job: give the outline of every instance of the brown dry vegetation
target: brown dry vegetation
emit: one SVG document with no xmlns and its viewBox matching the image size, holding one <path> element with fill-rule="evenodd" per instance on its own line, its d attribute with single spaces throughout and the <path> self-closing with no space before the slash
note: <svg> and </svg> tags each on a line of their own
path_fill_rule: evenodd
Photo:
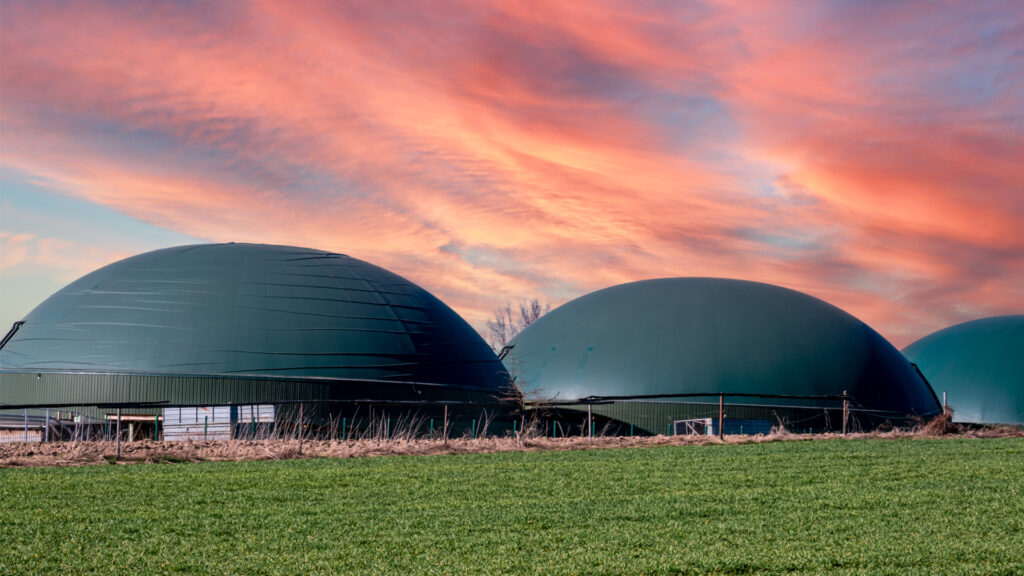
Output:
<svg viewBox="0 0 1024 576">
<path fill-rule="evenodd" d="M 786 441 L 802 441 L 845 438 L 852 439 L 875 438 L 933 438 L 938 436 L 963 438 L 1024 437 L 1024 429 L 1009 427 L 969 429 L 953 423 L 947 418 L 938 418 L 914 429 L 850 434 L 794 434 L 781 430 L 768 435 L 730 435 L 721 440 L 714 436 L 586 437 L 551 438 L 532 435 L 515 438 L 510 437 L 464 438 L 437 440 L 401 438 L 385 439 L 374 438 L 344 441 L 306 440 L 300 444 L 297 440 L 209 441 L 156 442 L 148 440 L 122 443 L 120 460 L 116 458 L 116 445 L 112 442 L 13 443 L 0 445 L 0 467 L 49 466 L 74 466 L 95 464 L 160 463 L 216 461 L 246 461 L 306 458 L 343 458 L 397 455 L 425 455 L 529 451 L 548 451 L 622 448 L 672 445 L 741 444 Z"/>
</svg>

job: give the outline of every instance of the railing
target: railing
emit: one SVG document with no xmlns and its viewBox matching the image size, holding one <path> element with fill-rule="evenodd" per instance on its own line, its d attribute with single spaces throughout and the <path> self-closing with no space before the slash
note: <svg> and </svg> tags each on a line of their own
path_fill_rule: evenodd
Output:
<svg viewBox="0 0 1024 576">
<path fill-rule="evenodd" d="M 578 436 L 625 436 L 674 435 L 680 432 L 697 433 L 697 427 L 677 427 L 676 422 L 697 421 L 708 422 L 700 429 L 718 435 L 763 433 L 765 429 L 812 433 L 871 429 L 888 422 L 900 425 L 915 421 L 912 415 L 866 410 L 851 395 L 793 395 L 709 392 L 701 393 L 617 396 L 593 396 L 577 400 L 474 402 L 376 401 L 371 399 L 336 401 L 310 400 L 259 405 L 185 406 L 165 402 L 82 405 L 0 405 L 0 441 L 82 441 L 189 440 L 193 441 L 298 439 L 342 441 L 370 439 L 382 441 L 424 439 L 472 438 L 528 434 L 553 437 Z M 767 399 L 777 401 L 770 404 L 753 402 L 749 399 Z"/>
<path fill-rule="evenodd" d="M 19 411 L 3 408 L 0 412 L 0 443 L 19 442 L 44 442 L 66 440 L 88 440 L 88 430 L 98 422 L 78 411 L 43 408 L 23 408 Z"/>
</svg>

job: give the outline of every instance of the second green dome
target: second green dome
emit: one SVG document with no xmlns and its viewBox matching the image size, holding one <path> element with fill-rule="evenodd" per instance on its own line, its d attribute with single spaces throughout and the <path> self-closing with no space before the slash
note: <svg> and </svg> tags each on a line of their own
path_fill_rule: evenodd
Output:
<svg viewBox="0 0 1024 576">
<path fill-rule="evenodd" d="M 876 411 L 880 416 L 933 415 L 941 410 L 935 395 L 913 367 L 889 342 L 857 318 L 819 299 L 792 290 L 756 282 L 711 278 L 667 278 L 624 284 L 585 295 L 550 312 L 517 336 L 504 362 L 523 390 L 534 397 L 571 401 L 585 397 L 709 393 L 801 395 L 837 395 L 847 391 L 862 409 Z M 749 403 L 819 405 L 814 401 L 750 399 Z"/>
</svg>

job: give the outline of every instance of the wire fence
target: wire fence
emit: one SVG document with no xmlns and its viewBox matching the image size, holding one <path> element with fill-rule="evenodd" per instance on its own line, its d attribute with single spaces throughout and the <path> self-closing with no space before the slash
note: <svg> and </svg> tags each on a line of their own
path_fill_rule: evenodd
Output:
<svg viewBox="0 0 1024 576">
<path fill-rule="evenodd" d="M 570 401 L 438 402 L 404 401 L 296 401 L 280 403 L 208 406 L 130 403 L 83 406 L 0 405 L 0 442 L 113 441 L 160 440 L 164 441 L 271 440 L 287 439 L 343 441 L 372 439 L 380 441 L 518 436 L 637 436 L 695 434 L 765 434 L 780 430 L 802 433 L 859 431 L 919 424 L 922 419 L 908 414 L 867 410 L 848 395 L 792 396 L 788 395 L 703 393 L 676 395 L 592 397 Z"/>
</svg>

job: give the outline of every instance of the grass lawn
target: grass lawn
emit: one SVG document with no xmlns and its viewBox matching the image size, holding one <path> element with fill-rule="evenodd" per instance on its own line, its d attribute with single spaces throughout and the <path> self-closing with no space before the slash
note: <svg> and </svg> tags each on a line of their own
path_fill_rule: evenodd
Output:
<svg viewBox="0 0 1024 576">
<path fill-rule="evenodd" d="M 674 574 L 1024 574 L 1024 439 L 842 440 L 583 451 L 263 462 L 135 465 L 0 470 L 0 574 Z"/>
</svg>

